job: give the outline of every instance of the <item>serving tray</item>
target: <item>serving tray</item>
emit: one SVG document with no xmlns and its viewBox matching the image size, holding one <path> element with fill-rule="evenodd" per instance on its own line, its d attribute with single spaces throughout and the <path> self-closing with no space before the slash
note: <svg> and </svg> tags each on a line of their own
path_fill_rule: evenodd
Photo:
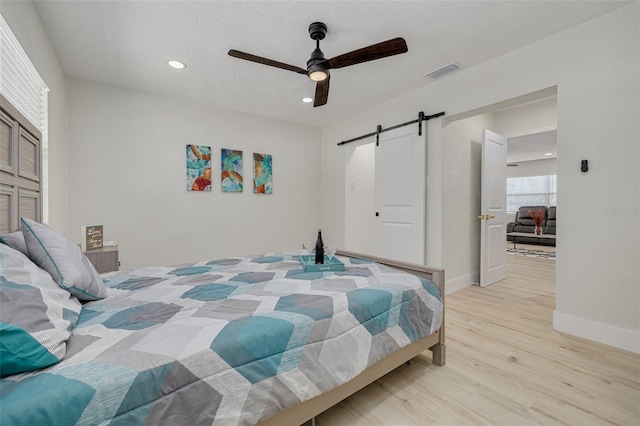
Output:
<svg viewBox="0 0 640 426">
<path fill-rule="evenodd" d="M 299 260 L 305 272 L 344 271 L 344 264 L 334 256 L 330 261 L 327 255 L 324 256 L 324 264 L 315 264 L 315 255 L 300 255 Z"/>
</svg>

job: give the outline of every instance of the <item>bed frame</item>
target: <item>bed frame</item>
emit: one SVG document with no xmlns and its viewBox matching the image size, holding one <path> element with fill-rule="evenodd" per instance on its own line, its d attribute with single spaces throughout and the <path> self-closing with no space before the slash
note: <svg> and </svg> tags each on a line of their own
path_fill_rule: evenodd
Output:
<svg viewBox="0 0 640 426">
<path fill-rule="evenodd" d="M 446 352 L 444 330 L 444 310 L 441 328 L 432 334 L 397 351 L 368 368 L 363 372 L 348 382 L 330 391 L 298 404 L 291 408 L 275 415 L 258 425 L 262 426 L 303 425 L 309 421 L 310 425 L 315 417 L 373 382 L 428 349 L 432 352 L 433 364 L 440 366 L 445 365 Z M 421 276 L 431 281 L 439 290 L 444 304 L 445 292 L 445 283 L 444 270 L 405 262 L 377 257 L 344 250 L 338 250 L 336 255 L 369 259 L 412 274 Z"/>
</svg>

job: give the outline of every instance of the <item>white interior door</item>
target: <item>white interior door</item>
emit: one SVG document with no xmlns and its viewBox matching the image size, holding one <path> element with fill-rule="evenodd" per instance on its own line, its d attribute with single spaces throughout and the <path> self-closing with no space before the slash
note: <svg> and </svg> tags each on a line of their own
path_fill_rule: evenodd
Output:
<svg viewBox="0 0 640 426">
<path fill-rule="evenodd" d="M 426 165 L 426 131 L 419 137 L 416 126 L 406 126 L 380 134 L 375 154 L 375 206 L 374 247 L 375 255 L 421 264 L 425 263 L 425 187 Z"/>
<path fill-rule="evenodd" d="M 507 163 L 507 138 L 485 129 L 483 133 L 482 154 L 482 177 L 481 212 L 479 218 L 481 222 L 481 255 L 480 286 L 486 286 L 506 278 L 506 185 Z"/>
</svg>

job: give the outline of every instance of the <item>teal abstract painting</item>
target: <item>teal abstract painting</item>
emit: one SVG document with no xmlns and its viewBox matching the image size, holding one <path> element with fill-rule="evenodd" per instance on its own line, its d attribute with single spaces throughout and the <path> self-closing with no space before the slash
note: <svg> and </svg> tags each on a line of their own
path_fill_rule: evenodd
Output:
<svg viewBox="0 0 640 426">
<path fill-rule="evenodd" d="M 222 148 L 221 151 L 221 187 L 223 192 L 243 192 L 243 164 L 242 151 Z"/>
<path fill-rule="evenodd" d="M 253 153 L 254 167 L 254 193 L 259 194 L 272 194 L 272 156 L 268 154 Z"/>
<path fill-rule="evenodd" d="M 211 191 L 211 148 L 208 146 L 194 145 L 188 144 L 186 147 L 186 158 L 187 180 L 187 191 Z"/>
</svg>

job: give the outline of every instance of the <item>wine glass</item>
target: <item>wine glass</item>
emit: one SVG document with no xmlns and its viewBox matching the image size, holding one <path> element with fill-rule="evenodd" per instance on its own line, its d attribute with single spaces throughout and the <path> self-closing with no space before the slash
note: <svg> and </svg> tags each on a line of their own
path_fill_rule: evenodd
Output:
<svg viewBox="0 0 640 426">
<path fill-rule="evenodd" d="M 335 254 L 337 250 L 337 248 L 333 246 L 331 246 L 327 245 L 329 246 L 324 246 L 324 251 L 327 256 L 328 256 L 329 260 L 330 261 L 331 261 Z"/>
<path fill-rule="evenodd" d="M 309 260 L 311 260 L 311 257 L 313 253 L 315 250 L 315 246 L 312 242 L 308 241 L 309 242 L 304 242 L 303 245 L 304 249 L 309 253 Z"/>
</svg>

